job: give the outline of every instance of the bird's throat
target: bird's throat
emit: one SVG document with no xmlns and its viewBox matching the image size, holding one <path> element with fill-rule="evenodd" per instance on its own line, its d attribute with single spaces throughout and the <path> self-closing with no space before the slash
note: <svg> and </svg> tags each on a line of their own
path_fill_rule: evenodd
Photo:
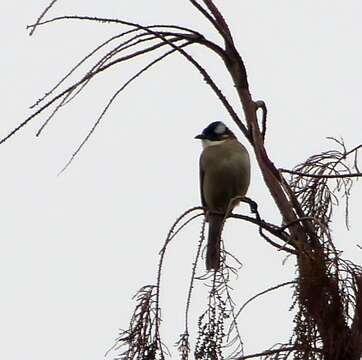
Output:
<svg viewBox="0 0 362 360">
<path fill-rule="evenodd" d="M 226 140 L 227 142 L 226 138 L 225 140 L 212 141 L 207 139 L 203 139 L 202 142 L 202 146 L 204 149 L 210 146 L 215 146 L 223 144 Z"/>
</svg>

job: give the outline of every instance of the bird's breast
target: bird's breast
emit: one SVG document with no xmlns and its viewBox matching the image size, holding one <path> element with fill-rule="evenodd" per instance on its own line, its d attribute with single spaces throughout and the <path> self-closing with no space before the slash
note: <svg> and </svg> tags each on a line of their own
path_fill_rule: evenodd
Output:
<svg viewBox="0 0 362 360">
<path fill-rule="evenodd" d="M 246 150 L 238 141 L 234 146 L 227 146 L 221 145 L 205 149 L 200 160 L 202 168 L 204 174 L 202 188 L 203 194 L 207 207 L 211 210 L 225 212 L 231 199 L 238 196 L 244 196 L 248 188 L 250 180 L 250 165 L 249 156 Z"/>
</svg>

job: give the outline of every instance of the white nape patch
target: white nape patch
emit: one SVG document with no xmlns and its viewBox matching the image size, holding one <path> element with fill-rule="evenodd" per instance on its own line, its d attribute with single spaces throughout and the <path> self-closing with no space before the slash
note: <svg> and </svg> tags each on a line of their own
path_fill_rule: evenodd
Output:
<svg viewBox="0 0 362 360">
<path fill-rule="evenodd" d="M 202 139 L 202 146 L 204 149 L 210 146 L 213 146 L 220 145 L 226 141 L 226 140 L 213 141 L 206 139 Z"/>
<path fill-rule="evenodd" d="M 220 122 L 216 127 L 214 130 L 215 135 L 216 134 L 220 134 L 218 135 L 225 133 L 226 127 L 223 123 Z"/>
</svg>

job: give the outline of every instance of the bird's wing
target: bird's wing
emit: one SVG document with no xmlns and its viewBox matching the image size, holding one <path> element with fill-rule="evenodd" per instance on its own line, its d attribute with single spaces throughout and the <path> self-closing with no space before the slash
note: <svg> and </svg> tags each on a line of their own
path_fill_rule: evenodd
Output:
<svg viewBox="0 0 362 360">
<path fill-rule="evenodd" d="M 204 171 L 201 162 L 201 158 L 200 160 L 199 174 L 200 186 L 200 190 L 201 202 L 203 207 L 206 207 L 206 204 L 203 192 L 203 187 L 204 175 Z"/>
</svg>

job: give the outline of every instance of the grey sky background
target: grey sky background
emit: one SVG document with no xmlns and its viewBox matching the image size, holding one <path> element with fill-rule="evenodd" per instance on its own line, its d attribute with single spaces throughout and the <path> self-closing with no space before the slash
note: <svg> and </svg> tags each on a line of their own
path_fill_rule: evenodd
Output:
<svg viewBox="0 0 362 360">
<path fill-rule="evenodd" d="M 118 98 L 81 154 L 61 177 L 56 176 L 92 125 L 113 92 L 151 57 L 114 68 L 94 81 L 80 97 L 59 113 L 38 139 L 35 134 L 45 117 L 36 119 L 22 131 L 0 147 L 1 176 L 0 327 L 0 359 L 15 360 L 102 359 L 116 337 L 119 328 L 126 328 L 134 305 L 132 297 L 141 286 L 155 282 L 158 254 L 171 223 L 185 210 L 199 204 L 198 162 L 201 146 L 193 137 L 211 121 L 223 120 L 236 131 L 224 109 L 197 72 L 179 56 L 174 55 L 139 79 Z M 326 136 L 343 137 L 349 148 L 361 144 L 362 24 L 360 20 L 362 4 L 359 0 L 335 1 L 230 1 L 217 1 L 229 23 L 248 70 L 253 97 L 266 101 L 269 111 L 266 148 L 277 167 L 291 168 L 311 155 L 336 146 Z M 1 83 L 2 111 L 0 131 L 1 138 L 30 114 L 28 107 L 54 85 L 73 64 L 102 41 L 125 28 L 110 25 L 69 22 L 53 24 L 38 29 L 32 38 L 28 36 L 24 26 L 35 21 L 48 1 L 23 2 L 1 2 Z M 241 222 L 229 221 L 224 236 L 227 247 L 237 255 L 244 265 L 234 285 L 235 297 L 240 304 L 259 291 L 295 277 L 294 260 L 276 251 L 258 237 L 257 229 Z M 216 41 L 217 35 L 187 1 L 120 1 L 96 2 L 59 0 L 48 16 L 71 14 L 116 17 L 145 24 L 175 23 L 195 28 Z M 176 239 L 167 256 L 162 296 L 164 338 L 171 348 L 183 330 L 183 315 L 189 277 L 201 223 L 196 221 Z M 246 353 L 260 351 L 278 342 L 287 341 L 291 335 L 290 290 L 282 289 L 250 305 L 241 316 L 239 322 Z M 360 237 L 361 185 L 358 181 L 353 188 L 350 209 L 351 231 L 346 231 L 343 222 L 343 204 L 335 210 L 336 220 L 332 227 L 337 246 L 344 251 L 345 257 L 361 263 Z M 264 185 L 254 159 L 249 196 L 258 202 L 262 216 L 268 221 L 280 223 L 280 217 Z M 220 61 L 197 46 L 190 51 L 207 68 L 240 112 L 231 82 Z M 196 330 L 197 315 L 206 303 L 206 294 L 201 282 L 194 294 L 191 322 Z M 197 272 L 203 274 L 203 262 Z"/>
</svg>

